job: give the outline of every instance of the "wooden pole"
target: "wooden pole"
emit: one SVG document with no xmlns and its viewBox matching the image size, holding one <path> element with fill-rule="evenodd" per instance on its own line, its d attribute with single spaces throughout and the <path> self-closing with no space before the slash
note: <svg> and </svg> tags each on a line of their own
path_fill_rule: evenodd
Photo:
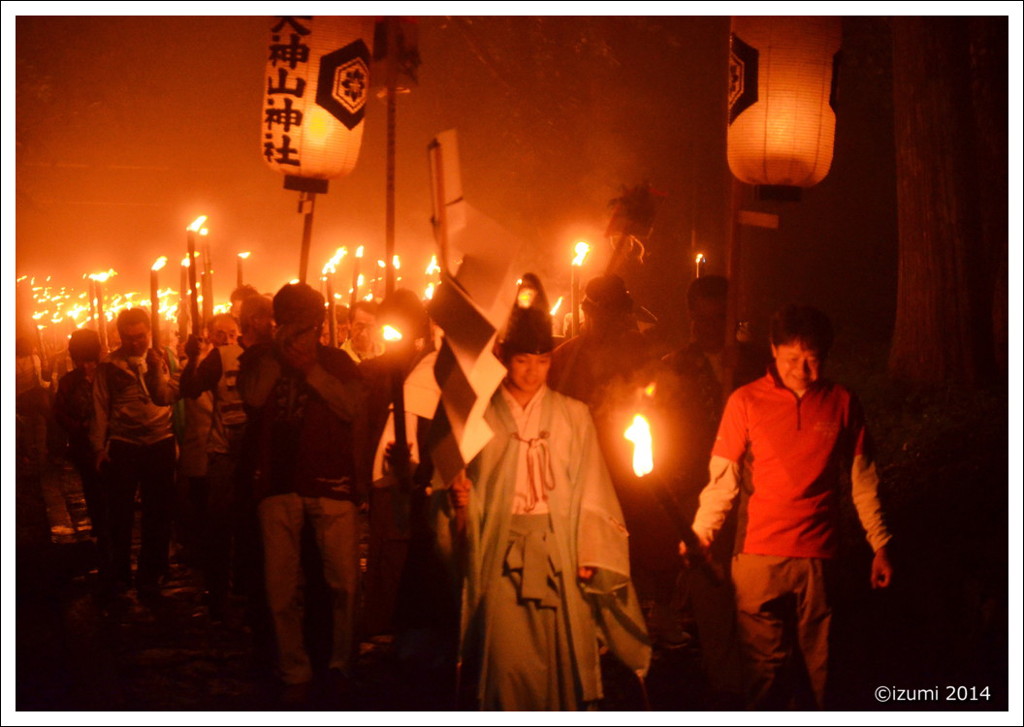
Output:
<svg viewBox="0 0 1024 727">
<path fill-rule="evenodd" d="M 299 280 L 304 283 L 307 281 L 308 265 L 310 253 L 311 239 L 316 193 L 309 191 L 304 191 L 300 193 L 299 209 L 300 213 L 304 213 L 303 232 L 300 255 Z"/>
<path fill-rule="evenodd" d="M 198 300 L 198 287 L 196 266 L 195 233 L 193 230 L 188 230 L 187 242 L 188 266 L 188 276 L 190 303 L 190 324 L 192 334 L 198 336 L 200 332 L 200 318 Z"/>
<path fill-rule="evenodd" d="M 395 254 L 395 178 L 397 95 L 397 74 L 398 54 L 397 49 L 398 35 L 397 30 L 398 18 L 391 17 L 386 19 L 387 56 L 386 75 L 387 94 L 386 103 L 386 208 L 385 231 L 385 297 L 389 297 L 394 292 L 395 282 L 394 258 Z"/>
</svg>

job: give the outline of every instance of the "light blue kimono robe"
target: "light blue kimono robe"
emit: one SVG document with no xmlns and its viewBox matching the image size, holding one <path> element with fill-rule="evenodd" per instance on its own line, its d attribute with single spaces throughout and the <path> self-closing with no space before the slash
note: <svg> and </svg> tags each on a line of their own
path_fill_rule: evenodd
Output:
<svg viewBox="0 0 1024 727">
<path fill-rule="evenodd" d="M 543 640 L 509 608 L 527 608 L 510 588 L 504 563 L 517 557 L 510 554 L 510 529 L 518 459 L 517 427 L 500 390 L 493 396 L 485 416 L 495 435 L 466 470 L 473 483 L 466 522 L 467 552 L 462 615 L 462 655 L 475 658 L 481 665 L 479 697 L 484 708 L 519 709 L 573 709 L 602 698 L 599 639 L 640 677 L 647 673 L 651 653 L 644 622 L 629 576 L 628 536 L 587 405 L 546 388 L 542 389 L 540 431 L 548 446 L 552 487 L 548 493 L 550 528 L 544 539 L 551 566 L 559 575 L 545 574 L 555 585 L 556 645 L 529 642 Z M 524 680 L 545 660 L 549 674 L 537 675 L 540 680 L 553 678 L 567 687 L 538 697 L 528 688 L 510 697 L 501 690 L 517 669 Z M 576 576 L 580 565 L 595 568 L 595 574 L 586 585 Z M 523 692 L 532 695 L 521 704 Z"/>
</svg>

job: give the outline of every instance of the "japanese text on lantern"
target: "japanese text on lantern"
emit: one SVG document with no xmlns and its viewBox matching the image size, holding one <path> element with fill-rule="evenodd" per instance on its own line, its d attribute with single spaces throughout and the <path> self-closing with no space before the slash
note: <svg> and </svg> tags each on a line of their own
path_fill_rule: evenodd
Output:
<svg viewBox="0 0 1024 727">
<path fill-rule="evenodd" d="M 267 70 L 267 90 L 264 113 L 264 155 L 268 163 L 299 166 L 298 149 L 292 146 L 291 130 L 302 126 L 303 110 L 294 107 L 294 99 L 303 99 L 306 89 L 305 71 L 310 59 L 310 47 L 302 40 L 311 33 L 309 25 L 304 23 L 308 18 L 283 17 L 272 27 Z"/>
</svg>

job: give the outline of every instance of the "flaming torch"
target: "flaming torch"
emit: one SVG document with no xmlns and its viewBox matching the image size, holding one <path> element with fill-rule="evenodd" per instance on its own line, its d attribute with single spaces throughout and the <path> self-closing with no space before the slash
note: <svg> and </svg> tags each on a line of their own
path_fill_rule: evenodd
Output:
<svg viewBox="0 0 1024 727">
<path fill-rule="evenodd" d="M 103 307 L 103 291 L 102 284 L 106 282 L 111 276 L 118 274 L 112 269 L 102 273 L 90 274 L 88 277 L 94 282 L 95 288 L 96 311 L 99 336 L 100 334 L 101 344 L 104 350 L 109 350 L 108 344 L 106 319 Z"/>
<path fill-rule="evenodd" d="M 333 283 L 333 277 L 339 264 L 347 253 L 347 248 L 339 247 L 333 257 L 327 262 L 322 270 L 322 276 L 326 284 L 327 312 L 328 318 L 329 344 L 333 349 L 338 346 L 338 338 L 336 312 L 336 306 Z"/>
<path fill-rule="evenodd" d="M 237 253 L 237 287 L 241 288 L 244 284 L 243 268 L 243 264 L 246 259 L 248 259 L 251 253 L 247 250 L 246 252 Z"/>
<path fill-rule="evenodd" d="M 183 342 L 187 336 L 189 316 L 187 308 L 187 300 L 189 285 L 189 273 L 190 261 L 188 257 L 184 257 L 181 262 L 181 277 L 179 289 L 179 300 L 177 310 L 177 315 L 179 335 L 179 339 Z"/>
<path fill-rule="evenodd" d="M 162 256 L 155 261 L 151 268 L 150 282 L 151 296 L 151 327 L 153 347 L 160 351 L 161 345 L 159 331 L 159 317 L 158 272 L 167 264 L 167 256 Z"/>
<path fill-rule="evenodd" d="M 571 334 L 573 338 L 579 334 L 580 323 L 579 318 L 580 292 L 579 270 L 584 263 L 591 249 L 589 244 L 584 241 L 578 241 L 574 247 L 575 256 L 571 264 L 571 293 L 572 315 L 572 325 Z"/>
<path fill-rule="evenodd" d="M 702 277 L 705 273 L 705 271 L 707 260 L 703 253 L 697 253 L 695 260 L 695 277 L 698 278 Z"/>
<path fill-rule="evenodd" d="M 556 330 L 557 335 L 563 335 L 564 322 L 560 322 L 557 316 L 560 309 L 564 301 L 564 296 L 560 296 L 550 311 L 550 314 L 552 318 L 552 322 Z"/>
<path fill-rule="evenodd" d="M 192 324 L 192 333 L 196 335 L 199 325 L 198 288 L 195 261 L 196 257 L 195 240 L 195 234 L 201 230 L 208 216 L 201 215 L 187 227 L 187 249 L 188 271 L 188 280 L 190 295 L 190 313 Z"/>
<path fill-rule="evenodd" d="M 360 276 L 359 272 L 360 262 L 364 255 L 364 246 L 360 245 L 356 250 L 353 261 L 352 288 L 350 295 L 350 302 L 349 307 L 351 311 L 358 297 L 358 292 L 360 281 Z"/>
<path fill-rule="evenodd" d="M 636 414 L 631 424 L 624 433 L 625 438 L 633 443 L 634 447 L 632 464 L 634 472 L 637 477 L 643 477 L 653 472 L 653 453 L 651 429 L 648 421 L 642 414 Z"/>
<path fill-rule="evenodd" d="M 203 307 L 203 319 L 204 323 L 210 322 L 214 314 L 214 304 L 212 259 L 209 241 L 207 237 L 209 230 L 204 227 L 199 230 L 199 234 L 203 237 L 202 248 L 203 269 L 201 291 L 202 289 Z"/>
</svg>

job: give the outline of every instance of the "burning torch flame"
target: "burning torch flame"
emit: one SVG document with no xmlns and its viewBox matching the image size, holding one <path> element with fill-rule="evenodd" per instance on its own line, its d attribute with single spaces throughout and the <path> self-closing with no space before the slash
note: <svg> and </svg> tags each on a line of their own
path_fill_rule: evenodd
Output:
<svg viewBox="0 0 1024 727">
<path fill-rule="evenodd" d="M 117 274 L 116 270 L 110 269 L 106 272 L 90 274 L 88 277 L 93 280 L 101 283 L 105 283 L 109 278 Z"/>
<path fill-rule="evenodd" d="M 347 249 L 344 247 L 339 247 L 336 251 L 335 255 L 325 264 L 322 270 L 322 275 L 334 274 L 338 265 L 347 253 Z"/>
<path fill-rule="evenodd" d="M 240 252 L 237 256 L 241 259 L 245 260 L 249 258 L 251 254 L 250 250 L 245 252 Z"/>
<path fill-rule="evenodd" d="M 432 256 L 430 262 L 425 272 L 428 275 L 436 274 L 442 272 L 438 265 L 437 258 L 436 254 Z"/>
<path fill-rule="evenodd" d="M 550 311 L 550 316 L 555 316 L 558 312 L 564 300 L 564 296 L 560 296 L 555 304 Z"/>
<path fill-rule="evenodd" d="M 403 336 L 401 332 L 390 325 L 385 325 L 382 329 L 382 336 L 384 341 L 393 342 L 402 340 Z"/>
<path fill-rule="evenodd" d="M 629 428 L 624 433 L 624 437 L 634 444 L 633 461 L 633 470 L 638 477 L 642 477 L 653 471 L 652 437 L 649 424 L 644 416 L 636 414 Z"/>
<path fill-rule="evenodd" d="M 428 283 L 425 289 L 424 294 L 424 298 L 427 300 L 432 300 L 435 290 L 435 283 Z"/>
<path fill-rule="evenodd" d="M 401 268 L 400 256 L 396 255 L 393 255 L 392 262 L 392 267 L 396 270 Z"/>
<path fill-rule="evenodd" d="M 576 255 L 572 262 L 572 265 L 578 267 L 582 266 L 591 249 L 589 244 L 584 241 L 580 241 L 576 243 L 574 250 Z"/>
<path fill-rule="evenodd" d="M 205 215 L 201 215 L 188 226 L 187 230 L 194 232 L 200 231 L 208 217 Z"/>
<path fill-rule="evenodd" d="M 164 268 L 167 263 L 168 259 L 166 256 L 161 256 L 152 266 L 151 270 L 155 272 L 160 270 Z"/>
<path fill-rule="evenodd" d="M 364 246 L 360 245 L 356 250 L 355 256 L 358 258 L 362 258 L 364 255 Z"/>
</svg>

